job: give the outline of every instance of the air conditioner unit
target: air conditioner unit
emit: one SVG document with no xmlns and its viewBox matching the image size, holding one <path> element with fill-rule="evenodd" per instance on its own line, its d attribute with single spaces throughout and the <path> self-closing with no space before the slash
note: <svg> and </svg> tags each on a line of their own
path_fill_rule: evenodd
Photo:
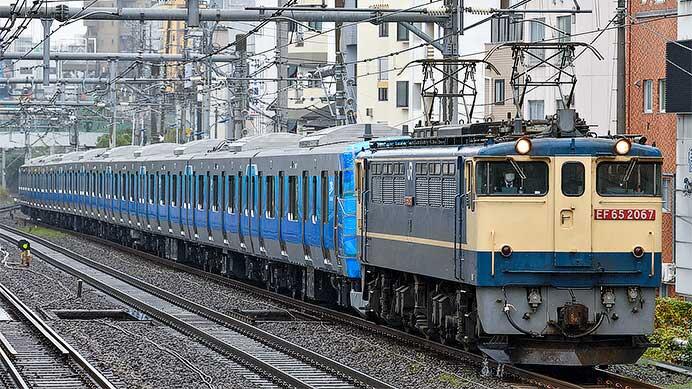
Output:
<svg viewBox="0 0 692 389">
<path fill-rule="evenodd" d="M 675 279 L 675 264 L 673 263 L 663 263 L 662 266 L 662 282 L 665 283 L 670 283 L 674 281 Z"/>
</svg>

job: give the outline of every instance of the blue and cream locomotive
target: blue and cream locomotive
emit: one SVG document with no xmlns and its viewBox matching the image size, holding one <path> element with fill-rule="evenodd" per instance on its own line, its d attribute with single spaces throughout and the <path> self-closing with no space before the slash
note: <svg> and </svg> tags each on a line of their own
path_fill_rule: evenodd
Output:
<svg viewBox="0 0 692 389">
<path fill-rule="evenodd" d="M 658 149 L 623 138 L 597 138 L 577 125 L 560 129 L 558 119 L 517 129 L 502 122 L 418 129 L 413 137 L 385 125 L 350 125 L 331 128 L 303 137 L 292 134 L 268 134 L 229 142 L 206 140 L 183 145 L 163 144 L 81 152 L 36 158 L 21 167 L 20 201 L 25 211 L 34 218 L 88 232 L 214 272 L 264 282 L 270 288 L 299 297 L 338 304 L 392 325 L 403 327 L 439 341 L 479 349 L 497 361 L 526 364 L 590 365 L 635 362 L 648 346 L 646 335 L 652 332 L 656 288 L 660 284 L 661 253 L 661 155 Z"/>
</svg>

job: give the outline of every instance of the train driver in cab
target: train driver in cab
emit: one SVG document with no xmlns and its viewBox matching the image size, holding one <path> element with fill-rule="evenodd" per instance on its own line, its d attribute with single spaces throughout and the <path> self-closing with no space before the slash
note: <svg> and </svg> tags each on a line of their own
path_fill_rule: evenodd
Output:
<svg viewBox="0 0 692 389">
<path fill-rule="evenodd" d="M 515 179 L 516 177 L 515 172 L 504 172 L 503 179 L 499 187 L 496 187 L 496 193 L 509 194 L 521 194 L 524 192 L 522 187 L 517 183 Z"/>
</svg>

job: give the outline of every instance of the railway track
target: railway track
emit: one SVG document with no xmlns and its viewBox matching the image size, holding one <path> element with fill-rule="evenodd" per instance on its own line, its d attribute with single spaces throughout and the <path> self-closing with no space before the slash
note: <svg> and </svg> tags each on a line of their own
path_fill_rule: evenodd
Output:
<svg viewBox="0 0 692 389">
<path fill-rule="evenodd" d="M 223 314 L 188 300 L 119 271 L 72 252 L 44 239 L 7 226 L 0 226 L 0 238 L 16 243 L 22 238 L 31 240 L 34 255 L 118 299 L 219 351 L 246 368 L 239 373 L 256 385 L 262 387 L 282 386 L 300 388 L 393 388 L 387 384 L 356 370 L 323 356 L 288 342 L 251 325 L 244 321 Z"/>
<path fill-rule="evenodd" d="M 6 287 L 0 283 L 0 307 L 12 320 L 3 320 L 0 326 L 0 358 L 7 374 L 4 380 L 5 386 L 26 389 L 33 387 L 82 388 L 93 388 L 116 389 L 115 385 L 87 361 Z"/>
<path fill-rule="evenodd" d="M 350 314 L 338 311 L 280 294 L 234 279 L 229 278 L 165 259 L 158 256 L 91 235 L 85 234 L 43 223 L 37 223 L 46 227 L 83 238 L 142 258 L 163 266 L 207 278 L 221 285 L 240 290 L 285 306 L 297 312 L 326 321 L 330 321 L 354 327 L 392 339 L 402 344 L 419 348 L 454 359 L 467 361 L 478 369 L 484 374 L 502 377 L 504 380 L 522 385 L 516 387 L 561 388 L 570 389 L 583 388 L 580 384 L 572 383 L 532 371 L 509 365 L 502 365 L 480 355 L 457 348 L 449 346 L 406 332 L 390 327 L 386 327 Z"/>
<path fill-rule="evenodd" d="M 0 213 L 9 212 L 9 211 L 18 210 L 20 207 L 20 205 L 16 204 L 12 204 L 10 205 L 0 206 Z"/>
<path fill-rule="evenodd" d="M 380 325 L 353 315 L 286 296 L 245 282 L 209 272 L 179 263 L 98 237 L 43 223 L 37 223 L 46 227 L 83 238 L 147 260 L 166 267 L 204 277 L 226 287 L 234 288 L 285 306 L 290 309 L 324 321 L 330 321 L 354 327 L 389 338 L 406 345 L 417 347 L 452 358 L 468 361 L 486 374 L 500 376 L 507 381 L 517 383 L 517 387 L 560 388 L 585 388 L 660 389 L 661 387 L 620 375 L 601 369 L 585 372 L 589 379 L 587 383 L 579 375 L 567 380 L 509 365 L 502 365 L 480 355 L 453 347 L 393 328 Z M 237 319 L 249 322 L 247 318 L 240 314 Z"/>
</svg>

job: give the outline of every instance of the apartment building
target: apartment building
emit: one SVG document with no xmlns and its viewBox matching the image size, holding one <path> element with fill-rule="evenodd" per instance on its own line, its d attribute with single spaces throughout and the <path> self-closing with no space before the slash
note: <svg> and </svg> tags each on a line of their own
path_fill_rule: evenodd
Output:
<svg viewBox="0 0 692 389">
<path fill-rule="evenodd" d="M 663 224 L 662 249 L 662 259 L 665 267 L 672 268 L 675 257 L 674 250 L 674 225 L 673 215 L 675 211 L 674 197 L 676 162 L 676 114 L 666 112 L 666 42 L 677 39 L 677 19 L 664 17 L 677 14 L 677 0 L 644 0 L 629 2 L 628 12 L 626 78 L 627 82 L 626 104 L 627 104 L 627 133 L 644 135 L 650 144 L 654 144 L 661 149 L 664 157 L 662 190 L 664 199 L 662 220 Z M 672 282 L 672 271 L 664 271 L 664 281 L 668 286 L 662 289 L 662 294 L 672 293 L 674 289 Z"/>
<path fill-rule="evenodd" d="M 430 45 L 419 47 L 424 42 L 401 25 L 396 23 L 359 23 L 357 27 L 357 63 L 355 76 L 357 80 L 357 118 L 360 123 L 384 123 L 392 126 L 411 129 L 420 122 L 424 121 L 424 105 L 421 95 L 423 87 L 423 76 L 420 65 L 402 69 L 413 60 L 442 58 L 441 53 Z M 483 57 L 483 43 L 487 40 L 490 30 L 489 24 L 485 23 L 466 31 L 459 38 L 460 55 L 467 59 Z M 394 0 L 387 2 L 372 0 L 358 1 L 358 6 L 362 8 L 388 8 L 405 9 L 425 2 L 419 0 L 415 1 Z M 440 42 L 443 35 L 442 29 L 431 23 L 415 23 L 416 27 Z M 477 71 L 476 78 L 478 91 L 477 102 L 484 101 L 484 68 L 480 67 Z M 485 9 L 498 6 L 498 1 L 478 0 L 465 2 L 465 6 Z M 466 13 L 464 17 L 465 24 L 470 25 L 482 18 L 482 15 Z M 436 102 L 433 106 L 433 121 L 440 119 L 440 105 Z M 483 111 L 477 106 L 473 120 L 483 120 Z M 470 100 L 466 106 L 460 98 L 458 109 L 463 112 L 470 108 Z M 435 74 L 436 79 L 441 80 L 442 74 Z M 386 55 L 390 53 L 398 53 L 395 55 Z"/>
<path fill-rule="evenodd" d="M 499 70 L 499 75 L 486 69 L 486 82 L 485 117 L 492 120 L 502 120 L 516 115 L 517 109 L 514 104 L 514 90 L 511 85 L 513 61 L 511 48 L 498 46 L 516 41 L 529 42 L 553 42 L 578 41 L 591 43 L 604 59 L 600 60 L 588 50 L 577 49 L 574 63 L 577 80 L 572 105 L 582 117 L 594 126 L 594 131 L 604 134 L 610 131 L 615 132 L 616 118 L 616 29 L 605 29 L 612 26 L 612 21 L 616 15 L 616 1 L 598 1 L 591 4 L 592 13 L 577 14 L 545 13 L 526 13 L 512 19 L 505 17 L 493 20 L 490 41 L 486 46 L 486 51 L 493 52 L 489 59 Z M 563 106 L 564 96 L 569 94 L 569 88 L 563 88 L 561 93 L 556 87 L 541 87 L 528 90 L 525 96 L 521 114 L 524 119 L 542 119 L 555 113 L 557 109 Z M 517 9 L 523 10 L 560 9 L 572 9 L 574 3 L 570 0 L 533 1 Z M 548 80 L 556 76 L 556 68 L 542 64 L 531 71 L 532 81 Z M 528 54 L 519 64 L 519 73 L 541 62 Z M 539 58 L 550 58 L 555 52 L 535 49 L 531 52 Z M 502 0 L 500 6 L 506 9 L 516 1 Z M 557 62 L 558 58 L 550 60 Z"/>
</svg>

